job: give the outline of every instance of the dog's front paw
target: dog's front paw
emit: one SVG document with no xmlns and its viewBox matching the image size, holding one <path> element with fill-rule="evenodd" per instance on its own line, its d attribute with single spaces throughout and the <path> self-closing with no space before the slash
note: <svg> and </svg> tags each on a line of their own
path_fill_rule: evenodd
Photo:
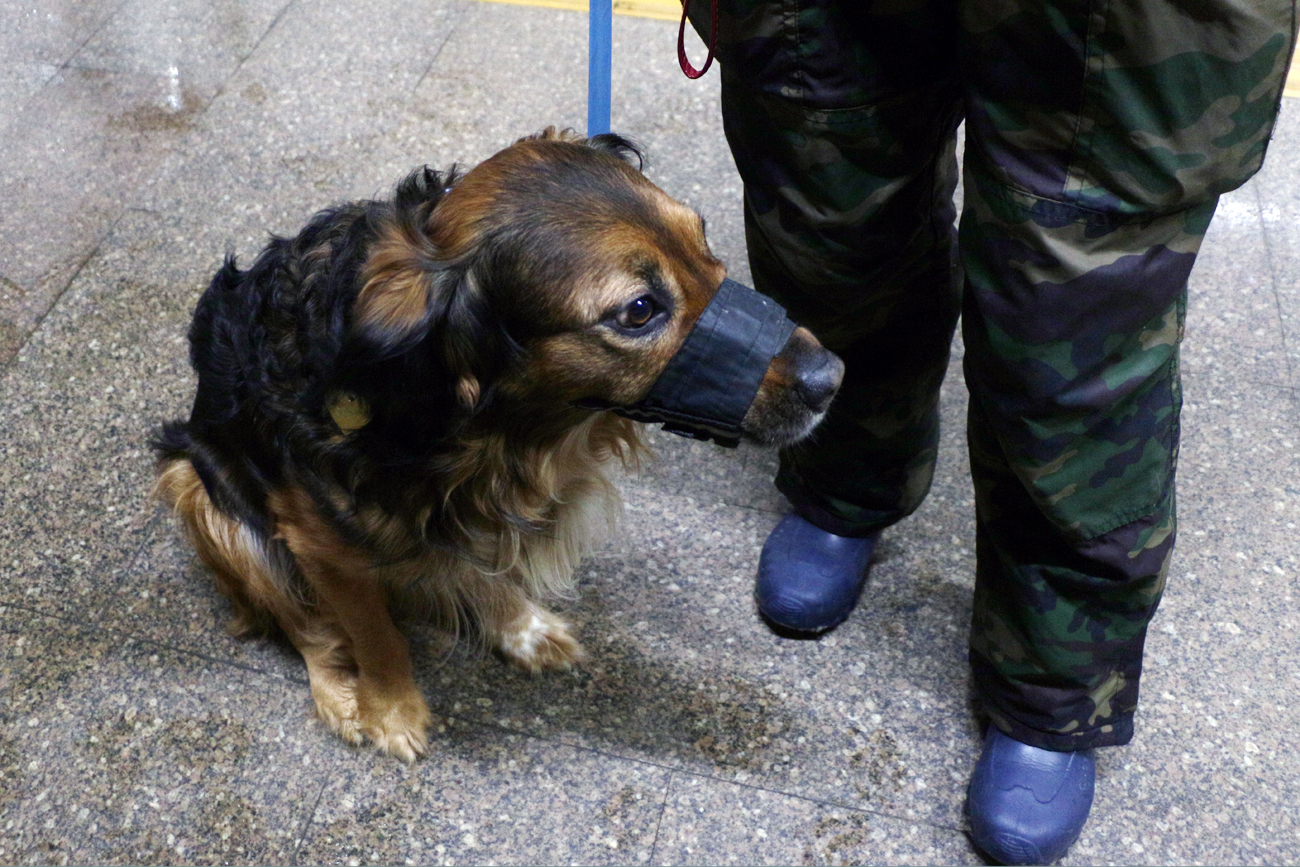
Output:
<svg viewBox="0 0 1300 867">
<path fill-rule="evenodd" d="M 360 732 L 379 749 L 408 763 L 428 754 L 428 741 L 427 730 L 433 720 L 424 698 L 412 684 L 410 689 L 393 695 L 377 689 L 362 689 L 358 703 L 358 724 Z"/>
<path fill-rule="evenodd" d="M 525 670 L 536 673 L 544 670 L 567 669 L 584 658 L 584 651 L 578 642 L 570 635 L 564 622 L 553 614 L 534 606 L 501 633 L 500 650 L 512 663 Z"/>
<path fill-rule="evenodd" d="M 311 686 L 318 717 L 346 742 L 359 746 L 364 740 L 360 727 L 356 691 L 356 675 L 338 670 L 321 668 L 311 671 Z"/>
</svg>

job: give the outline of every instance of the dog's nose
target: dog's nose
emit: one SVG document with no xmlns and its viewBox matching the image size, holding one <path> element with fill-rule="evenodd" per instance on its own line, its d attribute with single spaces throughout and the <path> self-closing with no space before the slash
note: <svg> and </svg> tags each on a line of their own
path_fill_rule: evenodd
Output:
<svg viewBox="0 0 1300 867">
<path fill-rule="evenodd" d="M 844 362 L 836 355 L 822 348 L 820 362 L 815 361 L 800 371 L 795 384 L 795 391 L 804 404 L 816 412 L 825 412 L 840 386 L 844 372 Z"/>
</svg>

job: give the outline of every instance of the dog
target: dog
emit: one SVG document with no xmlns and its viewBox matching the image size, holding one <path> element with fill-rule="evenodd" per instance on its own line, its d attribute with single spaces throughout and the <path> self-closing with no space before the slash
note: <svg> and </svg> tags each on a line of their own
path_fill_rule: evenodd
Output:
<svg viewBox="0 0 1300 867">
<path fill-rule="evenodd" d="M 230 254 L 197 304 L 189 336 L 197 387 L 191 416 L 162 425 L 152 442 L 159 462 L 155 493 L 174 510 L 190 542 L 233 607 L 232 633 L 257 634 L 278 628 L 304 657 L 317 715 L 339 736 L 412 762 L 426 753 L 430 712 L 412 674 L 411 655 L 393 619 L 414 613 L 456 630 L 471 628 L 510 662 L 530 672 L 570 667 L 584 655 L 564 622 L 539 601 L 571 589 L 573 567 L 619 512 L 618 494 L 604 473 L 614 463 L 634 467 L 645 452 L 634 422 L 616 411 L 644 399 L 724 282 L 726 268 L 709 252 L 701 217 L 657 188 L 630 164 L 641 155 L 634 144 L 612 133 L 588 139 L 550 128 L 510 146 L 467 172 L 418 169 L 398 185 L 392 200 L 350 203 L 318 213 L 295 238 L 274 237 L 247 271 Z M 826 412 L 842 377 L 843 363 L 801 327 L 760 368 L 757 393 L 739 425 L 741 438 L 772 445 L 789 445 L 809 433 Z"/>
</svg>

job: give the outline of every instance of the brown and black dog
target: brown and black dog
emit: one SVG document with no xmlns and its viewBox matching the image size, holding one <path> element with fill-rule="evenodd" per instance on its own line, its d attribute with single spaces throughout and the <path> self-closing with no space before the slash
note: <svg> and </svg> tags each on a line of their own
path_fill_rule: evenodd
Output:
<svg viewBox="0 0 1300 867">
<path fill-rule="evenodd" d="M 528 670 L 564 668 L 581 658 L 581 647 L 537 599 L 570 589 L 574 565 L 618 511 L 618 496 L 602 471 L 611 458 L 634 464 L 642 450 L 634 421 L 589 406 L 632 404 L 646 394 L 720 286 L 726 271 L 706 245 L 700 216 L 663 193 L 627 162 L 640 154 L 626 140 L 610 135 L 587 140 L 551 129 L 507 148 L 464 175 L 418 170 L 398 186 L 394 200 L 353 203 L 319 213 L 295 238 L 274 238 L 247 272 L 228 259 L 198 303 L 189 338 L 198 387 L 190 421 L 164 424 L 154 444 L 159 456 L 158 493 L 178 514 L 190 540 L 236 610 L 232 631 L 252 634 L 278 625 L 304 657 L 318 714 L 338 735 L 411 761 L 427 751 L 428 707 L 413 677 L 407 643 L 394 624 L 393 612 L 416 612 L 454 628 L 471 626 L 512 662 Z M 768 445 L 793 443 L 816 426 L 838 386 L 843 365 L 800 328 L 771 362 L 743 422 L 743 436 Z"/>
</svg>

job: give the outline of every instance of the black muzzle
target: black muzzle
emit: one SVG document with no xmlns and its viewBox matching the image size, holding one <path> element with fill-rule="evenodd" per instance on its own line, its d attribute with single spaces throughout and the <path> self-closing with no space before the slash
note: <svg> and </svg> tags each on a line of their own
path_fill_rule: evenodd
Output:
<svg viewBox="0 0 1300 867">
<path fill-rule="evenodd" d="M 646 397 L 632 405 L 617 405 L 585 400 L 581 405 L 591 408 L 607 409 L 639 422 L 663 423 L 664 430 L 695 439 L 712 440 L 726 447 L 736 447 L 741 437 L 743 420 L 755 398 L 772 359 L 781 352 L 796 327 L 779 304 L 751 288 L 728 278 L 724 281 Z"/>
</svg>

